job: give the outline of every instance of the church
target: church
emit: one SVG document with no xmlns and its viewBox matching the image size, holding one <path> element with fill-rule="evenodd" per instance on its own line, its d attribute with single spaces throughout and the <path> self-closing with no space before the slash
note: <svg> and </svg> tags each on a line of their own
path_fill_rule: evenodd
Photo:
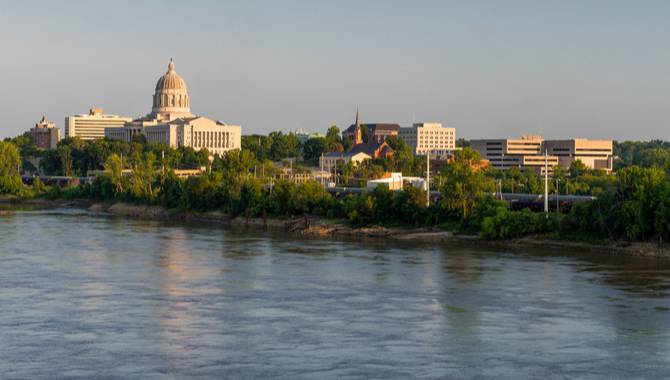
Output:
<svg viewBox="0 0 670 380">
<path fill-rule="evenodd" d="M 222 154 L 230 150 L 241 148 L 241 126 L 230 125 L 191 113 L 190 108 L 191 103 L 185 80 L 176 72 L 174 63 L 171 59 L 166 73 L 158 79 L 153 97 L 153 105 L 151 113 L 126 123 L 123 128 L 105 128 L 105 138 L 130 142 L 135 135 L 145 135 L 147 142 L 162 143 L 174 148 L 181 147 L 190 147 L 196 150 L 206 149 L 210 154 Z"/>
<path fill-rule="evenodd" d="M 357 111 L 353 132 L 353 147 L 345 153 L 331 152 L 324 155 L 320 158 L 320 167 L 327 168 L 336 167 L 338 161 L 346 162 L 352 162 L 357 165 L 366 160 L 381 158 L 384 159 L 392 157 L 395 151 L 385 141 L 376 139 L 365 144 L 363 139 L 361 126 L 358 109 Z M 343 137 L 348 136 L 343 133 Z"/>
</svg>

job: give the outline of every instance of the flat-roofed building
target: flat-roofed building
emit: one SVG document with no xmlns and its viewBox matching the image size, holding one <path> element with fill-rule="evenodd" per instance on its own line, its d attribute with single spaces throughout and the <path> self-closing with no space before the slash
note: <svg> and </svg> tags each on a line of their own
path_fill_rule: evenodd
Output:
<svg viewBox="0 0 670 380">
<path fill-rule="evenodd" d="M 541 136 L 535 135 L 525 135 L 520 138 L 514 139 L 487 139 L 471 140 L 471 148 L 479 152 L 482 158 L 488 160 L 491 166 L 503 170 L 513 167 L 523 168 L 526 161 L 530 163 L 534 161 L 533 156 L 541 156 L 544 164 L 544 155 L 542 151 L 542 146 L 543 140 Z M 552 157 L 552 162 L 556 159 Z M 530 158 L 525 159 L 526 155 Z"/>
<path fill-rule="evenodd" d="M 544 139 L 538 135 L 524 135 L 520 138 L 512 139 L 489 139 L 471 140 L 471 148 L 479 152 L 482 158 L 489 161 L 489 165 L 501 170 L 506 170 L 513 167 L 521 169 L 528 168 L 532 169 L 541 174 L 544 174 L 545 162 L 545 158 L 543 145 Z M 546 162 L 549 172 L 559 163 L 558 157 L 549 154 L 546 158 Z"/>
<path fill-rule="evenodd" d="M 443 127 L 441 123 L 414 123 L 413 126 L 400 128 L 398 134 L 399 138 L 405 142 L 412 150 L 415 155 L 425 155 L 427 152 L 436 157 L 446 157 L 452 155 L 456 148 L 456 132 L 455 128 Z"/>
<path fill-rule="evenodd" d="M 105 138 L 105 128 L 122 128 L 126 122 L 130 122 L 132 118 L 108 114 L 104 114 L 101 108 L 94 107 L 90 109 L 88 114 L 81 114 L 65 117 L 65 138 L 78 137 L 83 140 L 92 140 Z"/>
<path fill-rule="evenodd" d="M 491 166 L 503 170 L 513 167 L 524 168 L 533 168 L 538 172 L 543 173 L 545 154 L 547 154 L 547 163 L 550 168 L 557 166 L 568 168 L 574 160 L 580 160 L 590 169 L 601 169 L 611 173 L 612 167 L 612 140 L 593 140 L 579 139 L 557 140 L 545 140 L 539 135 L 525 135 L 518 139 L 483 139 L 471 141 L 471 147 L 479 152 L 482 158 L 489 160 Z"/>
<path fill-rule="evenodd" d="M 580 160 L 587 168 L 602 170 L 611 174 L 613 167 L 613 144 L 612 140 L 569 139 L 567 140 L 548 140 L 544 141 L 544 146 L 550 155 L 557 156 L 562 167 L 568 168 L 574 160 Z"/>
<path fill-rule="evenodd" d="M 34 126 L 36 127 L 30 129 L 28 133 L 33 140 L 36 146 L 43 149 L 55 149 L 60 139 L 60 129 L 56 127 L 55 123 L 50 122 L 44 115 L 43 118 Z"/>
</svg>

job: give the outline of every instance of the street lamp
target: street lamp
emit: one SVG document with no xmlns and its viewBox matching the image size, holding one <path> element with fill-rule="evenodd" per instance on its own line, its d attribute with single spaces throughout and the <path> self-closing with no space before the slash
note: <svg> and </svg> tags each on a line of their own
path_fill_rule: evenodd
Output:
<svg viewBox="0 0 670 380">
<path fill-rule="evenodd" d="M 559 185 L 560 179 L 558 178 L 556 178 L 556 211 L 558 214 L 559 210 L 559 200 L 560 196 Z"/>
</svg>

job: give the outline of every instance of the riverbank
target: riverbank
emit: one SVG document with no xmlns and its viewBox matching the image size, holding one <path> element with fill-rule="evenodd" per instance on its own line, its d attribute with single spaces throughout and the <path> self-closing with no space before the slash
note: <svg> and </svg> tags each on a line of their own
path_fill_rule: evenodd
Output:
<svg viewBox="0 0 670 380">
<path fill-rule="evenodd" d="M 495 247 L 514 248 L 526 247 L 555 249 L 571 253 L 583 251 L 600 254 L 643 257 L 670 260 L 670 248 L 659 248 L 656 244 L 647 242 L 621 243 L 612 242 L 601 244 L 564 240 L 558 240 L 545 236 L 527 236 L 522 238 L 499 240 L 488 240 L 476 235 L 463 235 L 434 228 L 400 228 L 370 227 L 354 228 L 341 223 L 311 216 L 281 219 L 277 218 L 249 218 L 241 217 L 231 218 L 227 215 L 218 211 L 206 212 L 197 212 L 166 209 L 160 206 L 140 205 L 125 203 L 98 203 L 87 200 L 62 200 L 1 198 L 0 203 L 5 209 L 0 216 L 8 214 L 7 208 L 26 209 L 32 210 L 39 209 L 68 208 L 84 209 L 89 211 L 127 217 L 154 220 L 173 220 L 217 224 L 235 228 L 278 229 L 297 235 L 316 238 L 380 239 L 419 244 L 473 243 Z"/>
</svg>

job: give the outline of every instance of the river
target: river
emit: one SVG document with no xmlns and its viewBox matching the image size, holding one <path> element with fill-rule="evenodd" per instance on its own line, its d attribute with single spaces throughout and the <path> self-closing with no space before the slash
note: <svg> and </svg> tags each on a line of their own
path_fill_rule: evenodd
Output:
<svg viewBox="0 0 670 380">
<path fill-rule="evenodd" d="M 378 378 L 589 378 L 596 379 L 667 378 L 670 374 L 670 265 L 650 259 L 607 258 L 599 254 L 522 249 L 498 249 L 459 245 L 447 246 L 309 239 L 282 233 L 123 219 L 75 210 L 21 211 L 0 218 L 0 378 L 36 379 L 41 378 L 276 378 L 283 379 Z"/>
</svg>

